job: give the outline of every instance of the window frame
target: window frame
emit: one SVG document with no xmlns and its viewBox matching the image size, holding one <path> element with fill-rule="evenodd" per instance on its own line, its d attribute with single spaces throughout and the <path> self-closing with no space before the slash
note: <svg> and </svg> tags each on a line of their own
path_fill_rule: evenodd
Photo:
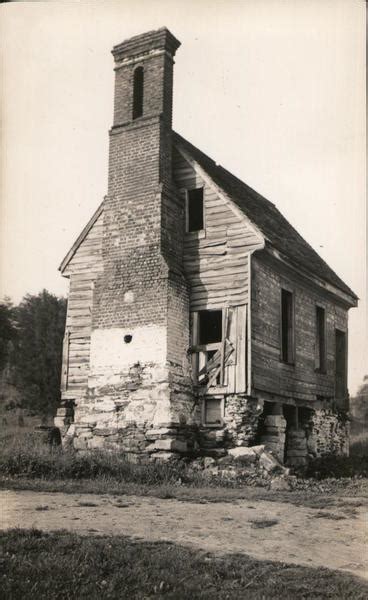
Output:
<svg viewBox="0 0 368 600">
<path fill-rule="evenodd" d="M 295 290 L 287 285 L 282 285 L 280 289 L 280 307 L 279 311 L 280 315 L 279 319 L 280 323 L 279 327 L 280 349 L 280 354 L 279 359 L 284 365 L 295 366 L 296 347 L 295 338 Z M 291 315 L 290 319 L 291 331 L 290 338 L 288 334 L 288 340 L 291 345 L 290 349 L 288 345 L 288 355 L 286 359 L 284 358 L 283 335 L 283 292 L 290 294 L 291 298 Z"/>
<path fill-rule="evenodd" d="M 335 344 L 334 353 L 334 390 L 335 402 L 339 405 L 345 407 L 348 405 L 348 331 L 335 326 L 334 333 L 334 346 Z M 343 390 L 344 392 L 342 396 L 338 395 L 338 389 L 339 387 L 338 382 L 337 359 L 338 361 L 337 352 L 337 339 L 340 335 L 344 341 L 344 352 L 343 356 L 344 360 L 344 373 L 340 375 L 343 385 Z"/>
<path fill-rule="evenodd" d="M 204 184 L 200 186 L 196 186 L 185 188 L 185 233 L 189 235 L 198 236 L 204 237 L 204 233 L 206 229 L 206 221 L 205 198 L 205 189 Z M 202 190 L 202 217 L 203 225 L 202 229 L 190 231 L 189 228 L 189 192 L 200 189 Z"/>
<path fill-rule="evenodd" d="M 221 428 L 224 426 L 225 406 L 225 400 L 224 396 L 217 396 L 207 396 L 202 399 L 201 408 L 201 423 L 204 427 L 213 429 L 216 428 Z M 206 402 L 216 400 L 220 402 L 220 410 L 221 414 L 220 419 L 220 423 L 210 423 L 206 422 Z"/>
<path fill-rule="evenodd" d="M 327 374 L 327 325 L 326 308 L 323 304 L 316 303 L 315 308 L 315 372 L 322 374 Z M 319 311 L 323 311 L 323 338 L 322 343 L 320 339 L 319 324 L 320 322 L 318 316 Z M 318 362 L 318 357 L 319 359 L 319 365 Z"/>
<path fill-rule="evenodd" d="M 192 372 L 193 382 L 196 387 L 201 388 L 202 384 L 198 381 L 198 374 L 200 370 L 204 365 L 200 362 L 209 351 L 217 350 L 221 350 L 223 343 L 223 338 L 226 334 L 224 331 L 224 323 L 226 307 L 222 307 L 220 308 L 212 309 L 204 308 L 191 312 L 191 342 L 192 364 Z M 200 312 L 215 312 L 220 310 L 222 313 L 222 334 L 220 342 L 209 343 L 200 345 L 199 342 L 200 320 Z M 206 395 L 210 396 L 221 393 L 225 393 L 228 385 L 227 381 L 226 370 L 224 370 L 224 380 L 222 384 L 213 385 L 206 391 Z M 209 362 L 205 358 L 204 363 Z"/>
</svg>

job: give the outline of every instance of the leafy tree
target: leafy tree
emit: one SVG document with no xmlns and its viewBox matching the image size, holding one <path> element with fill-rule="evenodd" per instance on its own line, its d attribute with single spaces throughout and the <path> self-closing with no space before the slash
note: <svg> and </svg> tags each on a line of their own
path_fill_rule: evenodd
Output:
<svg viewBox="0 0 368 600">
<path fill-rule="evenodd" d="M 23 407 L 42 414 L 53 414 L 60 399 L 60 383 L 62 352 L 62 344 L 64 332 L 66 309 L 66 301 L 44 290 L 37 295 L 26 295 L 19 306 L 15 308 L 15 317 L 17 324 L 17 349 L 15 356 L 16 385 L 21 393 L 21 402 Z"/>
<path fill-rule="evenodd" d="M 9 359 L 11 348 L 11 343 L 15 341 L 17 333 L 14 321 L 14 309 L 11 301 L 9 298 L 5 298 L 0 304 L 0 372 L 2 372 L 7 364 Z"/>
</svg>

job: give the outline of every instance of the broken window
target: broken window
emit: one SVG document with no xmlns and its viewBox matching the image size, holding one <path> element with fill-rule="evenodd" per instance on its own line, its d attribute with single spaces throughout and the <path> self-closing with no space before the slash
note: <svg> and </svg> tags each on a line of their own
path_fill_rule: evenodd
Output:
<svg viewBox="0 0 368 600">
<path fill-rule="evenodd" d="M 206 383 L 208 376 L 208 367 L 216 366 L 220 355 L 222 342 L 222 310 L 204 310 L 198 312 L 198 345 L 202 347 L 198 357 L 199 361 L 198 366 L 198 383 Z M 220 373 L 218 373 L 214 381 L 215 385 L 220 383 Z"/>
<path fill-rule="evenodd" d="M 282 288 L 281 293 L 281 360 L 288 363 L 293 363 L 294 359 L 294 304 L 292 292 Z"/>
<path fill-rule="evenodd" d="M 203 188 L 197 188 L 195 189 L 187 190 L 186 207 L 186 228 L 187 232 L 192 232 L 199 231 L 204 229 L 204 221 L 203 198 Z"/>
<path fill-rule="evenodd" d="M 216 398 L 205 398 L 203 401 L 203 416 L 202 420 L 204 425 L 213 427 L 218 426 L 222 426 L 223 422 L 223 403 L 222 399 Z"/>
<path fill-rule="evenodd" d="M 133 81 L 133 120 L 143 115 L 143 102 L 144 80 L 144 72 L 143 67 L 137 67 L 134 72 Z"/>
<path fill-rule="evenodd" d="M 234 356 L 235 349 L 233 345 L 227 337 L 227 333 L 229 328 L 229 321 L 234 313 L 230 307 L 223 310 L 205 310 L 192 313 L 192 361 L 193 377 L 194 381 L 201 389 L 200 393 L 204 393 L 210 388 L 226 385 L 226 379 L 225 368 L 229 362 L 230 356 Z"/>
<path fill-rule="evenodd" d="M 326 350 L 325 327 L 325 308 L 316 305 L 316 345 L 315 366 L 316 370 L 321 372 L 325 372 L 326 368 Z"/>
<path fill-rule="evenodd" d="M 335 331 L 335 396 L 337 400 L 347 400 L 347 358 L 346 337 L 346 333 L 337 329 Z"/>
</svg>

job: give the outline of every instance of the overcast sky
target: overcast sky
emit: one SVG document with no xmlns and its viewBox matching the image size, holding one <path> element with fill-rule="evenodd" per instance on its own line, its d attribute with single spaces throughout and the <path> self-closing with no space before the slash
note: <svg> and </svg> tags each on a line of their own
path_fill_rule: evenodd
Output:
<svg viewBox="0 0 368 600">
<path fill-rule="evenodd" d="M 361 298 L 359 308 L 350 311 L 350 390 L 353 394 L 368 369 L 365 264 L 365 101 L 364 90 L 365 4 L 356 0 L 229 0 L 133 1 L 113 2 L 57 2 L 1 4 L 0 24 L 2 73 L 1 245 L 0 298 L 8 294 L 17 303 L 25 293 L 38 293 L 43 287 L 57 294 L 67 294 L 67 283 L 56 268 L 107 191 L 108 128 L 112 125 L 114 64 L 110 52 L 112 46 L 135 34 L 166 25 L 182 43 L 176 55 L 174 101 L 174 128 L 196 145 L 277 205 L 286 217 Z"/>
</svg>

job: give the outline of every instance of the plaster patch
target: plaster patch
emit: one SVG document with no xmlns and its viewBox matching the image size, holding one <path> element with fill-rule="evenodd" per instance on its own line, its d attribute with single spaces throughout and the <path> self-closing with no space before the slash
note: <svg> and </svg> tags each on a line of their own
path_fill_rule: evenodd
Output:
<svg viewBox="0 0 368 600">
<path fill-rule="evenodd" d="M 119 371 L 122 367 L 132 366 L 137 363 L 146 363 L 165 364 L 166 360 L 166 348 L 167 344 L 166 339 L 167 336 L 165 327 L 152 325 L 152 326 L 133 328 L 129 329 L 125 328 L 97 329 L 92 331 L 91 340 L 91 371 L 98 371 L 101 369 L 106 369 L 114 371 Z M 129 344 L 124 342 L 124 337 L 131 334 L 132 338 Z"/>
</svg>

